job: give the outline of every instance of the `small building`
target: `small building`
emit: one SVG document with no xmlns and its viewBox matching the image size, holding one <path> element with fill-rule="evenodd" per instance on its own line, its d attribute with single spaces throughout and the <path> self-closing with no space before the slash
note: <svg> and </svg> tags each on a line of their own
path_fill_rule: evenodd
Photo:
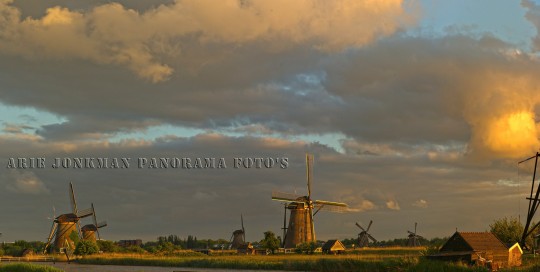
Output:
<svg viewBox="0 0 540 272">
<path fill-rule="evenodd" d="M 322 247 L 322 252 L 326 254 L 339 254 L 345 251 L 345 246 L 338 240 L 328 240 Z"/>
<path fill-rule="evenodd" d="M 431 259 L 453 261 L 461 261 L 472 264 L 488 265 L 492 267 L 504 267 L 517 266 L 521 265 L 521 257 L 522 251 L 518 244 L 509 248 L 491 232 L 455 232 L 441 248 L 438 253 L 427 257 Z"/>
<path fill-rule="evenodd" d="M 522 262 L 522 256 L 523 252 L 519 244 L 520 243 L 515 243 L 514 245 L 509 248 L 509 260 L 508 262 L 509 266 L 521 266 Z"/>
<path fill-rule="evenodd" d="M 255 250 L 253 246 L 249 241 L 248 243 L 244 243 L 237 246 L 237 254 L 249 255 L 253 255 L 255 254 Z"/>
<path fill-rule="evenodd" d="M 254 249 L 254 254 L 257 255 L 268 255 L 272 252 L 270 250 L 262 248 L 256 248 L 258 249 Z"/>
</svg>

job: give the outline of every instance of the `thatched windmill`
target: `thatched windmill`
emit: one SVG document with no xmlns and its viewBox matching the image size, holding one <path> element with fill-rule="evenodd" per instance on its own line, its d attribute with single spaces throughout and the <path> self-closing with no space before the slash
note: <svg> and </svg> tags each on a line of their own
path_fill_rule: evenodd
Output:
<svg viewBox="0 0 540 272">
<path fill-rule="evenodd" d="M 243 223 L 243 217 L 241 214 L 241 228 L 242 229 L 236 230 L 232 233 L 229 243 L 230 241 L 230 245 L 229 248 L 233 249 L 237 249 L 241 246 L 245 244 L 246 244 L 245 239 L 245 229 Z"/>
<path fill-rule="evenodd" d="M 73 232 L 78 233 L 79 239 L 83 238 L 80 225 L 80 219 L 90 216 L 93 214 L 92 208 L 88 209 L 79 211 L 77 207 L 73 186 L 73 185 L 70 181 L 70 202 L 72 210 L 72 213 L 63 214 L 55 218 L 52 225 L 51 230 L 46 243 L 44 251 L 46 252 L 49 246 L 54 242 L 54 247 L 59 250 L 62 248 L 74 248 L 75 246 L 73 241 L 70 237 Z"/>
<path fill-rule="evenodd" d="M 356 226 L 362 230 L 358 235 L 358 245 L 360 248 L 369 246 L 369 240 L 372 240 L 373 243 L 376 243 L 377 241 L 374 237 L 369 234 L 370 227 L 371 227 L 373 222 L 371 219 L 370 222 L 366 230 L 360 224 L 356 223 Z"/>
<path fill-rule="evenodd" d="M 347 210 L 347 204 L 346 203 L 317 200 L 312 200 L 311 195 L 311 176 L 313 157 L 306 153 L 307 190 L 308 192 L 307 196 L 300 196 L 293 194 L 278 192 L 272 192 L 272 200 L 287 202 L 286 209 L 290 210 L 289 224 L 286 230 L 283 244 L 284 248 L 294 248 L 298 244 L 308 242 L 316 241 L 313 218 L 320 210 L 325 210 L 338 212 Z"/>
<path fill-rule="evenodd" d="M 408 231 L 408 239 L 407 246 L 410 247 L 416 247 L 421 246 L 420 243 L 419 239 L 423 239 L 423 237 L 417 234 L 417 224 L 415 221 L 415 225 L 414 232 Z"/>
<path fill-rule="evenodd" d="M 85 225 L 81 228 L 82 232 L 83 239 L 89 241 L 96 242 L 96 233 L 97 235 L 97 239 L 101 240 L 99 232 L 99 229 L 104 227 L 107 226 L 107 222 L 103 221 L 98 223 L 95 210 L 94 205 L 95 204 L 91 203 L 91 207 L 93 220 L 93 224 L 89 224 Z"/>
</svg>

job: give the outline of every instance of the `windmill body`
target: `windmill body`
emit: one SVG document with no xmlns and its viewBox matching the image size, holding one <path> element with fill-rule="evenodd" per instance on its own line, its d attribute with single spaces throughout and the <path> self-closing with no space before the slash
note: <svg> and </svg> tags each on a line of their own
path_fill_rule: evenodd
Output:
<svg viewBox="0 0 540 272">
<path fill-rule="evenodd" d="M 358 235 L 358 244 L 360 248 L 367 247 L 369 246 L 369 240 L 370 240 L 375 243 L 378 241 L 370 234 L 369 235 L 369 231 L 373 222 L 374 221 L 370 221 L 369 225 L 368 225 L 367 229 L 364 229 L 360 224 L 356 223 L 356 226 L 360 228 L 362 230 Z"/>
<path fill-rule="evenodd" d="M 408 231 L 408 239 L 407 246 L 410 247 L 417 247 L 421 246 L 420 241 L 418 240 L 423 239 L 423 237 L 417 234 L 417 223 L 415 223 L 415 225 L 414 232 Z"/>
<path fill-rule="evenodd" d="M 315 229 L 314 228 L 313 216 L 321 210 L 333 211 L 338 212 L 343 211 L 347 209 L 347 204 L 339 202 L 335 202 L 311 199 L 311 166 L 313 159 L 311 155 L 306 155 L 307 181 L 308 196 L 302 196 L 279 192 L 272 192 L 272 200 L 288 202 L 286 209 L 290 210 L 290 214 L 288 227 L 283 229 L 286 230 L 283 246 L 285 248 L 295 248 L 299 243 L 312 242 L 316 241 Z"/>
<path fill-rule="evenodd" d="M 97 232 L 97 228 L 92 224 L 87 224 L 89 225 L 85 225 L 81 228 L 83 236 L 83 240 L 89 241 L 93 241 L 93 242 L 97 241 L 96 232 Z"/>
<path fill-rule="evenodd" d="M 235 230 L 232 235 L 233 236 L 232 239 L 231 246 L 229 246 L 233 249 L 237 249 L 244 244 L 245 244 L 245 241 L 243 237 L 244 236 L 244 232 L 241 230 Z"/>
<path fill-rule="evenodd" d="M 230 245 L 229 248 L 233 249 L 237 249 L 242 246 L 246 244 L 245 237 L 245 229 L 243 223 L 243 217 L 241 214 L 241 229 L 237 230 L 234 231 L 231 237 Z"/>
<path fill-rule="evenodd" d="M 296 200 L 299 202 L 293 202 L 286 206 L 290 211 L 289 222 L 285 239 L 284 244 L 284 248 L 294 248 L 298 244 L 306 242 L 310 242 L 315 241 L 315 234 L 312 228 L 313 224 L 313 219 L 310 212 L 314 207 L 309 208 L 306 199 L 306 197 L 301 197 Z"/>
<path fill-rule="evenodd" d="M 73 212 L 68 214 L 63 214 L 59 216 L 55 219 L 55 223 L 57 224 L 54 244 L 57 249 L 63 248 L 67 246 L 66 241 L 73 247 L 75 246 L 74 243 L 70 237 L 73 232 L 77 232 L 77 224 L 79 219 Z"/>
</svg>

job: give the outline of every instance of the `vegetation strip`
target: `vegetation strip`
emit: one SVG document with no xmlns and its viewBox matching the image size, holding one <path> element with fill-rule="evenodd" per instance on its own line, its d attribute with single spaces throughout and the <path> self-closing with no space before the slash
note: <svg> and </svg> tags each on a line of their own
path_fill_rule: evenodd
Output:
<svg viewBox="0 0 540 272">
<path fill-rule="evenodd" d="M 0 272 L 63 272 L 63 270 L 49 266 L 39 265 L 24 263 L 16 263 L 14 264 L 5 264 L 0 265 Z"/>
</svg>

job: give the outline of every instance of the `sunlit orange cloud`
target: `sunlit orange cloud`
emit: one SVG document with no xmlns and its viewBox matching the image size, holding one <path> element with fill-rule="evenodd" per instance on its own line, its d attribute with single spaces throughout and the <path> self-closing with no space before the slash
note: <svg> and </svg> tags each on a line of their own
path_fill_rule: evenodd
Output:
<svg viewBox="0 0 540 272">
<path fill-rule="evenodd" d="M 485 136 L 484 143 L 486 147 L 496 154 L 511 157 L 517 157 L 525 155 L 539 148 L 538 134 L 533 112 L 527 111 L 520 111 L 511 113 L 489 120 L 485 128 L 487 129 Z"/>
</svg>

